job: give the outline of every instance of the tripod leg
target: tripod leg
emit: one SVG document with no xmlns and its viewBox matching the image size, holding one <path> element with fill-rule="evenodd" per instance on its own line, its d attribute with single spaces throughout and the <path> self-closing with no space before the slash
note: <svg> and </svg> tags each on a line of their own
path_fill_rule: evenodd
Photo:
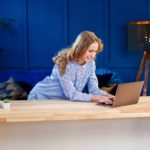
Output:
<svg viewBox="0 0 150 150">
<path fill-rule="evenodd" d="M 144 83 L 143 96 L 147 96 L 147 92 L 148 78 L 149 66 L 149 62 L 150 62 L 149 58 L 146 58 L 145 70 L 144 77 Z"/>
<path fill-rule="evenodd" d="M 142 73 L 143 68 L 145 64 L 147 53 L 147 51 L 145 51 L 142 59 L 141 62 L 138 72 L 137 76 L 136 77 L 136 81 L 139 81 L 140 79 L 140 77 Z"/>
</svg>

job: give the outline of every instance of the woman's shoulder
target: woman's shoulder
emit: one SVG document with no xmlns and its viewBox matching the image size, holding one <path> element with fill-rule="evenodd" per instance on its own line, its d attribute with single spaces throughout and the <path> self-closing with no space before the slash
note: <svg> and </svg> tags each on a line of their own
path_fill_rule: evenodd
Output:
<svg viewBox="0 0 150 150">
<path fill-rule="evenodd" d="M 90 61 L 89 63 L 88 61 L 88 66 L 93 67 L 95 67 L 96 63 L 95 65 L 95 61 Z"/>
<path fill-rule="evenodd" d="M 93 72 L 94 71 L 95 73 L 96 67 L 95 61 L 91 61 L 87 63 L 89 64 L 87 66 L 88 70 L 92 71 Z"/>
<path fill-rule="evenodd" d="M 95 61 L 94 60 L 89 62 L 91 65 L 95 65 Z"/>
</svg>

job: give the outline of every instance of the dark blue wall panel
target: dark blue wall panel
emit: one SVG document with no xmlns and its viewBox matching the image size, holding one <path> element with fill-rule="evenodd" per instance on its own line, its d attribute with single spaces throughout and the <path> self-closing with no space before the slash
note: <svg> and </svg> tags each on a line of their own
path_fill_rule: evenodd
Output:
<svg viewBox="0 0 150 150">
<path fill-rule="evenodd" d="M 28 60 L 29 62 L 28 67 L 30 68 L 47 67 L 51 67 L 52 63 L 52 62 L 51 58 L 55 55 L 57 51 L 65 45 L 64 40 L 65 36 L 64 32 L 65 16 L 64 9 L 64 5 L 62 0 L 53 0 L 49 1 L 45 0 L 32 0 L 28 1 L 28 40 L 29 44 L 28 55 L 29 56 Z"/>
<path fill-rule="evenodd" d="M 11 18 L 15 20 L 15 22 L 8 21 L 8 22 L 10 25 L 9 29 L 2 26 L 0 26 L 0 48 L 4 49 L 2 50 L 4 51 L 0 51 L 0 67 L 1 69 L 5 69 L 13 67 L 16 68 L 20 68 L 24 69 L 25 63 L 26 44 L 25 37 L 26 31 L 25 12 L 25 1 L 23 0 L 17 1 L 19 0 L 12 0 L 14 1 L 8 0 L 1 0 L 0 3 L 0 18 L 8 19 Z"/>
</svg>

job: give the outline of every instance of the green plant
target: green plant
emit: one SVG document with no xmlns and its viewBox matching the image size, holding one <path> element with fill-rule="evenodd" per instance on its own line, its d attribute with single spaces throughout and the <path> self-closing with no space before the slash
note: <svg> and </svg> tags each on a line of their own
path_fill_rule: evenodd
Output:
<svg viewBox="0 0 150 150">
<path fill-rule="evenodd" d="M 3 103 L 9 103 L 11 101 L 7 99 L 3 99 Z"/>
</svg>

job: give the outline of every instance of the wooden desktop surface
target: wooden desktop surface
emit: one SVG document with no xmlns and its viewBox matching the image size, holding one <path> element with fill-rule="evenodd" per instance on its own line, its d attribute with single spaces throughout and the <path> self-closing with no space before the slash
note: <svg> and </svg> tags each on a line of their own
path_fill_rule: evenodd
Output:
<svg viewBox="0 0 150 150">
<path fill-rule="evenodd" d="M 8 110 L 0 108 L 0 123 L 19 122 L 23 122 L 44 121 L 65 120 L 82 120 L 103 119 L 110 119 L 129 118 L 150 117 L 150 97 L 146 96 L 148 97 L 140 97 L 139 103 L 137 104 L 125 106 L 114 108 L 110 108 L 102 106 L 98 106 L 94 103 L 86 102 L 75 102 L 63 100 L 37 101 L 11 101 L 11 108 Z"/>
</svg>

